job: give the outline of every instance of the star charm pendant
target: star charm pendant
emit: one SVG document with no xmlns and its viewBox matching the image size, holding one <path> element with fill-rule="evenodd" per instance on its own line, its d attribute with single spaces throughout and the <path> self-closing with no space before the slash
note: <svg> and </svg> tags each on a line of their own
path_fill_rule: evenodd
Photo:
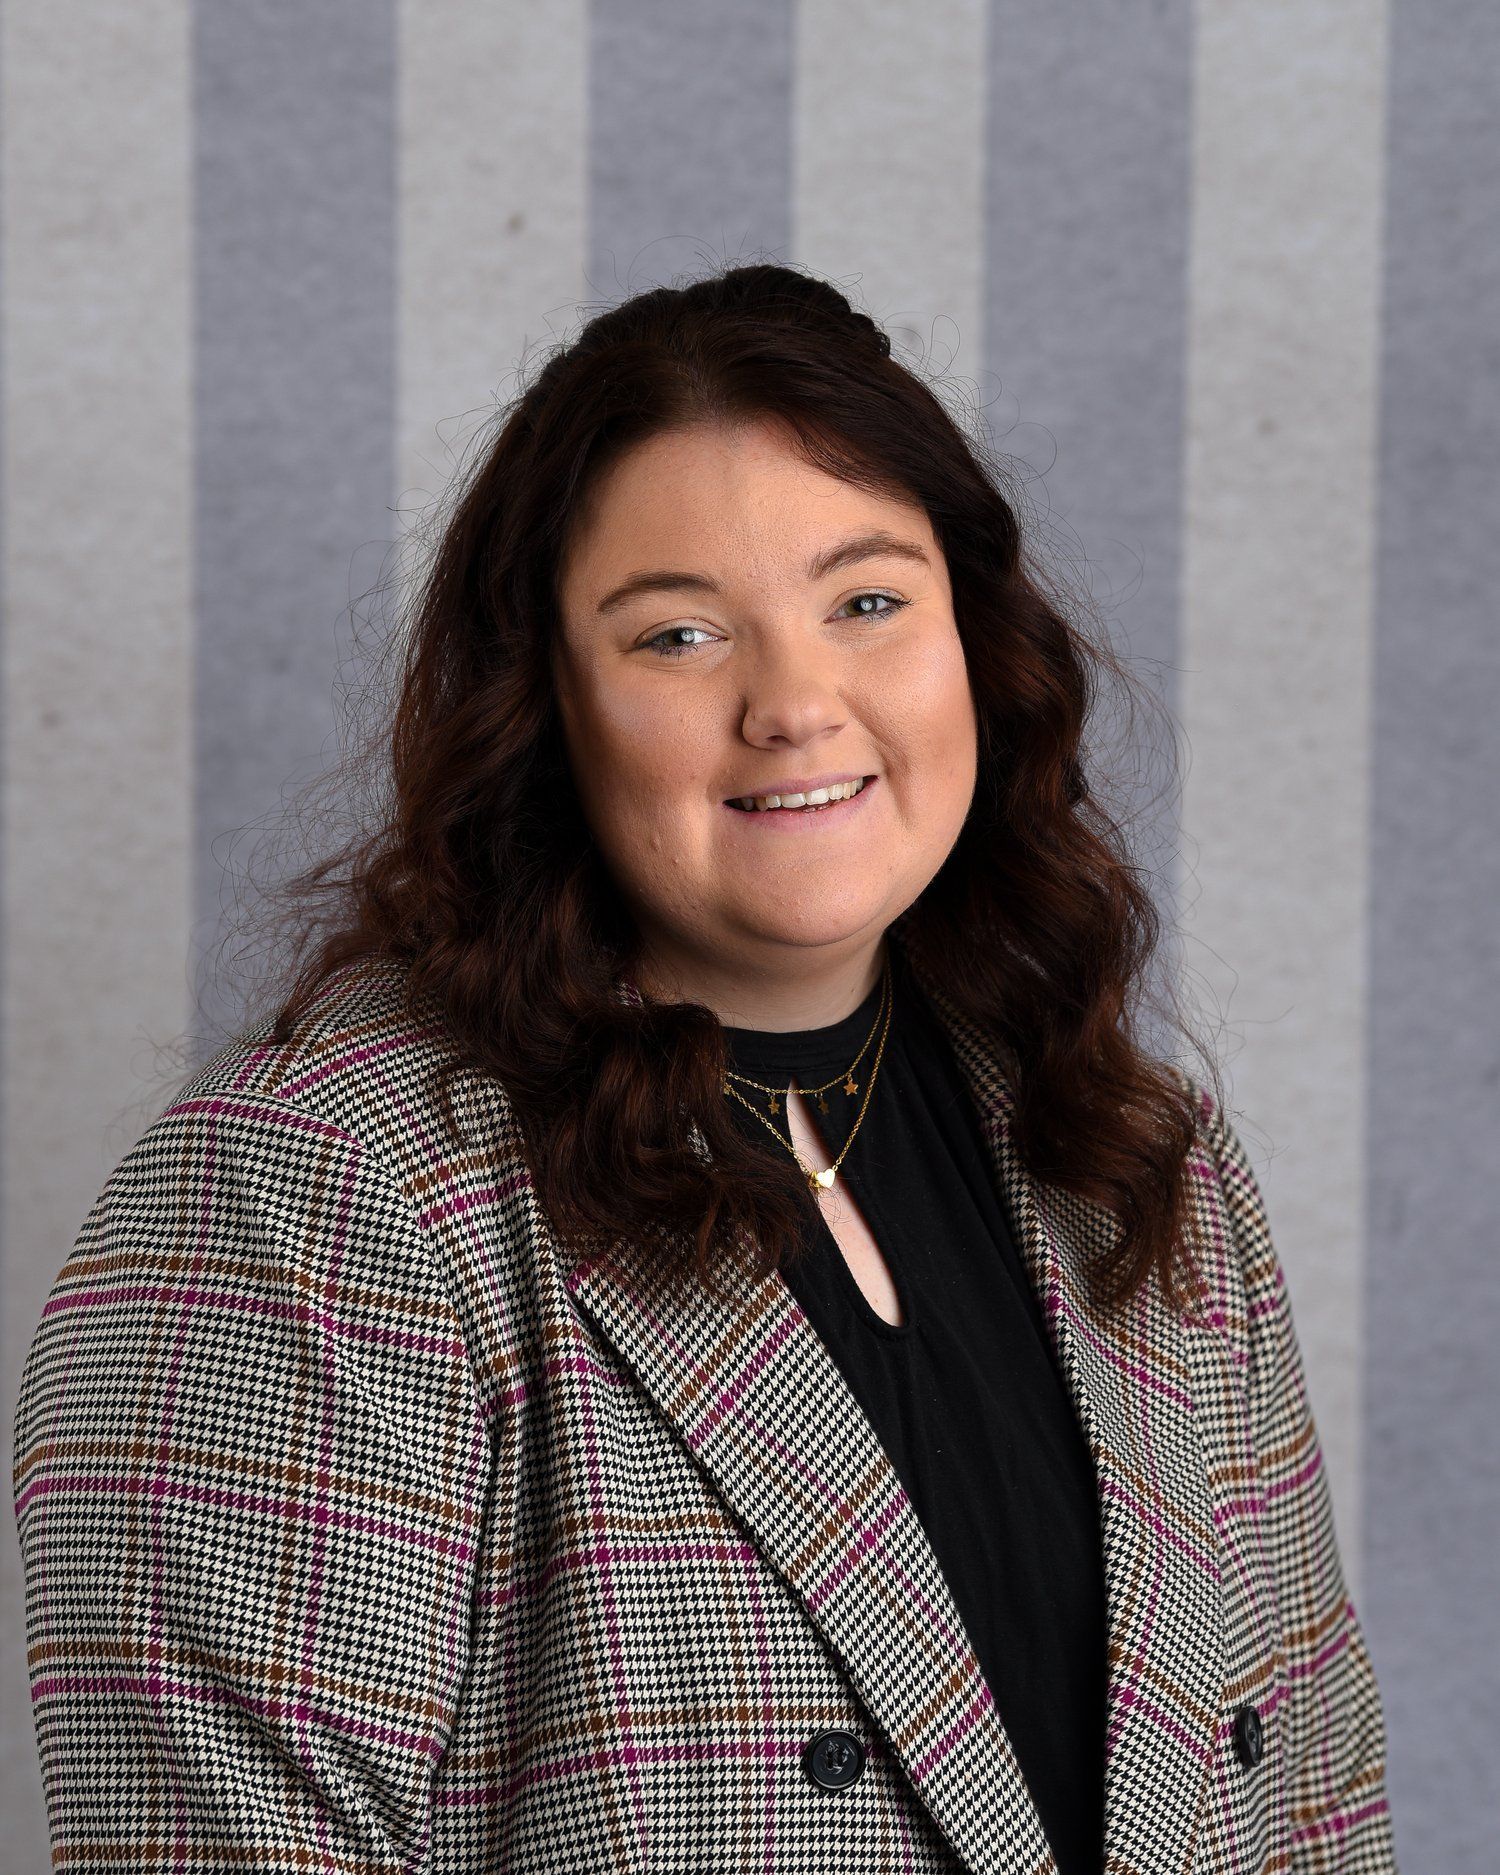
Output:
<svg viewBox="0 0 1500 1875">
<path fill-rule="evenodd" d="M 777 1114 L 781 1111 L 778 1096 L 772 1094 L 769 1104 L 769 1111 L 773 1114 Z"/>
<path fill-rule="evenodd" d="M 847 1094 L 851 1096 L 858 1092 L 858 1084 L 853 1080 L 852 1072 L 847 1076 L 842 1090 Z"/>
<path fill-rule="evenodd" d="M 820 1094 L 818 1097 L 818 1107 L 824 1114 L 829 1111 L 828 1103 L 824 1095 Z"/>
</svg>

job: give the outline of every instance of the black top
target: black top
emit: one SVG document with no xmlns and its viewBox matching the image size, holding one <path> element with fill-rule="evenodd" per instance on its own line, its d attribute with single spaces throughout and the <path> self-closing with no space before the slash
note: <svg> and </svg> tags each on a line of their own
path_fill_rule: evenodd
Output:
<svg viewBox="0 0 1500 1875">
<path fill-rule="evenodd" d="M 1093 1461 L 1048 1343 L 1043 1316 L 1006 1218 L 963 1070 L 896 944 L 887 943 L 892 969 L 892 1021 L 870 1103 L 834 1186 L 857 1206 L 881 1250 L 901 1300 L 901 1326 L 889 1325 L 869 1306 L 810 1192 L 808 1198 L 809 1251 L 782 1273 L 878 1434 L 931 1542 L 1026 1778 L 1062 1875 L 1098 1875 L 1102 1863 L 1107 1620 Z M 769 1085 L 817 1086 L 848 1069 L 881 1009 L 879 982 L 858 1010 L 831 1026 L 785 1033 L 725 1027 L 731 1068 Z M 828 1152 L 813 1168 L 832 1162 L 859 1114 L 879 1041 L 879 1032 L 853 1074 L 859 1092 L 850 1097 L 839 1082 L 822 1094 L 829 1112 L 804 1095 Z M 762 1120 L 729 1098 L 736 1120 L 772 1154 L 785 1154 Z M 772 1116 L 767 1093 L 732 1082 L 788 1138 L 785 1104 Z"/>
</svg>

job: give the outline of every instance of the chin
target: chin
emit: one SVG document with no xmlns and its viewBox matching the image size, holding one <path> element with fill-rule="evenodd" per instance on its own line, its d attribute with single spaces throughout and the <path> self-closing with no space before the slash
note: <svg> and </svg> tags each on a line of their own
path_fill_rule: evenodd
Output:
<svg viewBox="0 0 1500 1875">
<path fill-rule="evenodd" d="M 867 906 L 847 895 L 836 902 L 801 907 L 782 901 L 768 918 L 766 906 L 745 907 L 738 921 L 742 928 L 763 938 L 808 948 L 831 946 L 873 937 L 889 922 L 878 896 L 872 893 Z"/>
</svg>

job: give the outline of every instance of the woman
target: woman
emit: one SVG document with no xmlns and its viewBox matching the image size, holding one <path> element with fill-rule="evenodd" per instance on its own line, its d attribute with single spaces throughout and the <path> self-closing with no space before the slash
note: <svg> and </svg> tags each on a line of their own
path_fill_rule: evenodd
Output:
<svg viewBox="0 0 1500 1875">
<path fill-rule="evenodd" d="M 1135 1024 L 1156 918 L 1081 760 L 1094 652 L 1025 564 L 1014 508 L 937 399 L 833 288 L 790 269 L 757 265 L 635 299 L 595 319 L 522 396 L 460 494 L 422 594 L 393 726 L 390 820 L 347 852 L 346 906 L 280 1003 L 201 1070 L 114 1171 L 55 1286 L 23 1376 L 15 1490 L 28 1578 L 35 1717 L 56 1853 L 71 1865 L 138 1869 L 1044 1871 L 1391 1870 L 1380 1699 L 1342 1571 L 1284 1283 L 1251 1167 L 1213 1092 L 1143 1048 Z"/>
</svg>

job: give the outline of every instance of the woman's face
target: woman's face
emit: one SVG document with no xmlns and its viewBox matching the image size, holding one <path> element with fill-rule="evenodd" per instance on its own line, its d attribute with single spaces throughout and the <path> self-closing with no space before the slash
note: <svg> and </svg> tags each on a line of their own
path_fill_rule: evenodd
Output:
<svg viewBox="0 0 1500 1875">
<path fill-rule="evenodd" d="M 805 464 L 775 426 L 702 427 L 654 438 L 623 457 L 598 483 L 559 574 L 562 632 L 555 669 L 565 740 L 583 809 L 603 858 L 639 923 L 648 960 L 681 983 L 764 977 L 867 959 L 889 923 L 917 898 L 957 841 L 976 782 L 977 725 L 943 557 L 923 509 L 860 491 Z M 821 811 L 743 810 L 731 802 L 834 778 L 870 778 L 854 800 Z"/>
</svg>

